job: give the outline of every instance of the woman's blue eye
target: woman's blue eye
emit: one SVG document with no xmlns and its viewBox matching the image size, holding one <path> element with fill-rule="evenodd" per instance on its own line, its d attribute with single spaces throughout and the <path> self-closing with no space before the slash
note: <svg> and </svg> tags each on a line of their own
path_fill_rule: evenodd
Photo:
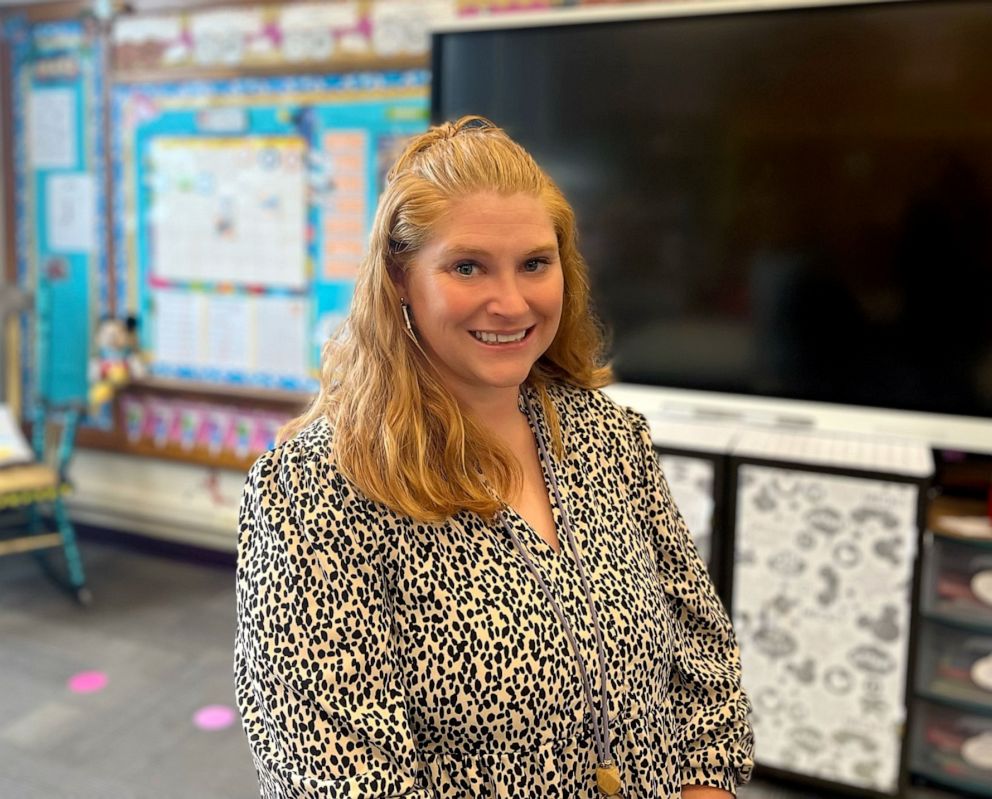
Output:
<svg viewBox="0 0 992 799">
<path fill-rule="evenodd" d="M 477 265 L 473 263 L 459 263 L 454 268 L 455 272 L 460 275 L 467 276 L 472 276 Z"/>
<path fill-rule="evenodd" d="M 545 267 L 548 263 L 547 259 L 541 258 L 537 258 L 526 261 L 524 266 L 527 271 L 539 271 Z"/>
</svg>

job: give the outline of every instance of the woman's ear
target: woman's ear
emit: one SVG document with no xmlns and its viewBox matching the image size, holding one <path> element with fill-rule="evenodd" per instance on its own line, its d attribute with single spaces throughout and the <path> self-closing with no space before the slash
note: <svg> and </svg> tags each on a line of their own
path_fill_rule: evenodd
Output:
<svg viewBox="0 0 992 799">
<path fill-rule="evenodd" d="M 394 285 L 403 297 L 406 293 L 406 270 L 394 263 L 387 267 L 388 274 Z"/>
</svg>

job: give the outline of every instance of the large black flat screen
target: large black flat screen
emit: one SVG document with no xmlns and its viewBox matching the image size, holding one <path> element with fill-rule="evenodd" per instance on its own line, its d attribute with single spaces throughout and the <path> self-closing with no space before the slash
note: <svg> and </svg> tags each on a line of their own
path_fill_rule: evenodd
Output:
<svg viewBox="0 0 992 799">
<path fill-rule="evenodd" d="M 684 388 L 992 417 L 992 3 L 939 1 L 786 10 L 437 34 L 434 43 L 433 117 L 436 121 L 478 112 L 508 129 L 554 177 L 577 209 L 582 250 L 590 265 L 599 312 L 612 331 L 614 364 L 621 380 Z"/>
</svg>

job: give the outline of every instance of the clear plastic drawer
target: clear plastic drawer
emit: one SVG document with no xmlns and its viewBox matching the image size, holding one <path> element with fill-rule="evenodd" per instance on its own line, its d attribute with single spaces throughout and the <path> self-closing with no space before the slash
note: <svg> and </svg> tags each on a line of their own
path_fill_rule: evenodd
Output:
<svg viewBox="0 0 992 799">
<path fill-rule="evenodd" d="M 929 533 L 925 536 L 922 596 L 924 613 L 949 620 L 986 628 L 992 633 L 992 543 L 963 541 Z"/>
<path fill-rule="evenodd" d="M 942 784 L 992 797 L 992 717 L 918 700 L 914 708 L 913 732 L 911 746 L 911 761 L 913 772 Z"/>
<path fill-rule="evenodd" d="M 918 652 L 916 691 L 925 695 L 975 707 L 978 711 L 992 713 L 992 634 L 945 625 L 925 620 L 921 625 Z"/>
</svg>

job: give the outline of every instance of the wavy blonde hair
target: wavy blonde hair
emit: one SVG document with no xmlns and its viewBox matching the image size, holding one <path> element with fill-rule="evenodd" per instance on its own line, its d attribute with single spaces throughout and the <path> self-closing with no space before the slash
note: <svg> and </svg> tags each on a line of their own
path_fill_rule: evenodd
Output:
<svg viewBox="0 0 992 799">
<path fill-rule="evenodd" d="M 523 148 L 487 119 L 472 116 L 431 128 L 411 140 L 388 173 L 372 227 L 368 252 L 361 265 L 347 322 L 323 347 L 320 390 L 309 409 L 281 430 L 282 441 L 320 417 L 327 417 L 333 429 L 333 452 L 336 465 L 366 496 L 418 521 L 439 521 L 465 509 L 490 519 L 519 488 L 522 476 L 517 458 L 457 403 L 430 361 L 405 331 L 396 278 L 406 271 L 452 202 L 477 192 L 524 193 L 542 200 L 555 228 L 564 281 L 563 306 L 559 329 L 549 348 L 532 368 L 527 382 L 536 390 L 549 424 L 555 451 L 562 452 L 559 421 L 546 387 L 556 380 L 591 389 L 608 384 L 613 376 L 605 362 L 602 329 L 590 310 L 587 268 L 577 249 L 574 212 L 556 185 Z"/>
</svg>

